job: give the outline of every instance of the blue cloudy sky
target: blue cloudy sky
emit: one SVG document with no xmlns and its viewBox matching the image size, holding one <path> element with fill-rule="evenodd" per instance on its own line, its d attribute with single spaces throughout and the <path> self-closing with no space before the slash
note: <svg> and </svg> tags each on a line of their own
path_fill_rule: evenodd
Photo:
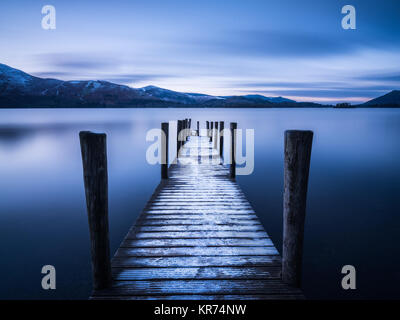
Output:
<svg viewBox="0 0 400 320">
<path fill-rule="evenodd" d="M 394 0 L 302 0 L 232 0 L 228 1 L 156 0 L 137 1 L 133 0 L 96 1 L 56 0 L 2 0 L 0 4 L 0 62 L 42 77 L 51 77 L 68 80 L 77 79 L 101 79 L 137 87 L 151 84 L 179 91 L 198 92 L 220 95 L 243 94 L 261 94 L 269 96 L 284 96 L 300 101 L 313 101 L 327 103 L 334 103 L 339 101 L 362 102 L 400 87 L 400 0 Z M 356 7 L 357 30 L 343 30 L 341 26 L 341 9 L 346 3 Z M 42 30 L 41 25 L 41 7 L 49 3 L 56 8 L 56 30 Z"/>
</svg>

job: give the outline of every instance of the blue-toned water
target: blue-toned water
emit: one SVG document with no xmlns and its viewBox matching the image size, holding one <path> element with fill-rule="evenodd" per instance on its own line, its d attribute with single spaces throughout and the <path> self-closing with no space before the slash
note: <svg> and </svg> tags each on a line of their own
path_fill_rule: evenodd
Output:
<svg viewBox="0 0 400 320">
<path fill-rule="evenodd" d="M 282 239 L 283 137 L 284 129 L 312 129 L 315 134 L 312 154 L 305 234 L 303 288 L 307 298 L 399 298 L 400 270 L 400 110 L 372 110 L 364 109 L 342 110 L 323 109 L 247 110 L 142 109 L 44 110 L 0 110 L 0 299 L 39 298 L 87 298 L 91 290 L 91 270 L 89 252 L 89 240 L 78 133 L 81 129 L 107 133 L 108 144 L 110 227 L 111 251 L 115 250 L 159 182 L 160 168 L 146 163 L 145 152 L 150 143 L 145 140 L 147 130 L 160 127 L 160 122 L 191 117 L 195 120 L 218 120 L 237 121 L 240 128 L 253 128 L 255 132 L 255 169 L 252 175 L 237 178 L 279 251 Z M 41 267 L 46 264 L 55 265 L 57 272 L 57 290 L 44 291 L 41 287 Z M 342 265 L 355 265 L 357 272 L 357 290 L 345 291 L 340 286 Z"/>
</svg>

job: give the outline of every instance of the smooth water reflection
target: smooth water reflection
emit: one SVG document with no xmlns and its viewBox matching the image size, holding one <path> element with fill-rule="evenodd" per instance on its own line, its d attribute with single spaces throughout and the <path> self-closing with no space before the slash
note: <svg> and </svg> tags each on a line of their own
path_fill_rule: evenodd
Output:
<svg viewBox="0 0 400 320">
<path fill-rule="evenodd" d="M 110 231 L 111 251 L 115 250 L 159 182 L 160 168 L 146 163 L 145 152 L 150 143 L 145 141 L 147 129 L 159 128 L 160 122 L 191 117 L 193 121 L 218 120 L 237 121 L 239 128 L 255 128 L 255 172 L 251 175 L 237 178 L 279 251 L 282 239 L 283 133 L 288 129 L 312 129 L 315 134 L 312 156 L 305 235 L 303 285 L 306 296 L 310 298 L 399 298 L 400 270 L 399 248 L 400 206 L 398 199 L 400 188 L 400 110 L 332 110 L 328 109 L 244 110 L 145 109 L 45 110 L 0 110 L 0 236 L 1 272 L 0 298 L 87 298 L 91 289 L 91 277 L 88 228 L 86 214 L 78 133 L 81 129 L 107 133 L 109 176 Z M 352 263 L 357 269 L 357 290 L 349 292 L 340 289 L 341 266 Z M 57 288 L 54 292 L 41 290 L 41 267 L 46 264 L 55 265 L 57 272 Z"/>
</svg>

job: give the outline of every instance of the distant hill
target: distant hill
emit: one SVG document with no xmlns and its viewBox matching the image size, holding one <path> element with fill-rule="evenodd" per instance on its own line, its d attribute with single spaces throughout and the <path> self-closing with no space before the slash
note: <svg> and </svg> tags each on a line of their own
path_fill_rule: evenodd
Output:
<svg viewBox="0 0 400 320">
<path fill-rule="evenodd" d="M 292 100 L 280 97 L 267 97 L 260 95 L 230 96 L 214 96 L 197 93 L 183 93 L 152 86 L 140 88 L 132 88 L 127 86 L 99 80 L 79 81 L 65 81 L 54 79 L 45 79 L 33 76 L 22 71 L 0 63 L 0 107 L 12 108 L 52 107 L 57 108 L 102 107 L 175 107 L 224 108 L 247 107 L 251 108 L 292 107 L 318 107 L 322 105 L 310 103 L 298 103 Z"/>
<path fill-rule="evenodd" d="M 296 103 L 296 101 L 281 97 L 268 97 L 261 95 L 244 95 L 243 98 L 248 99 L 254 101 L 268 101 L 272 103 Z"/>
<path fill-rule="evenodd" d="M 331 106 L 308 102 L 298 102 L 282 97 L 268 97 L 261 95 L 225 96 L 214 96 L 198 93 L 190 93 L 178 92 L 153 86 L 148 86 L 141 88 L 132 88 L 127 86 L 99 80 L 79 81 L 65 81 L 54 79 L 45 79 L 34 76 L 0 63 L 0 107 L 7 108 L 30 108 L 39 107 L 62 108 L 119 107 L 138 107 L 142 108 L 161 107 L 226 108 L 314 108 Z M 386 95 L 368 102 L 358 107 L 379 107 L 388 106 L 400 107 L 400 91 L 393 91 Z"/>
<path fill-rule="evenodd" d="M 380 97 L 371 100 L 367 102 L 360 106 L 373 107 L 400 107 L 400 90 L 394 90 Z"/>
</svg>

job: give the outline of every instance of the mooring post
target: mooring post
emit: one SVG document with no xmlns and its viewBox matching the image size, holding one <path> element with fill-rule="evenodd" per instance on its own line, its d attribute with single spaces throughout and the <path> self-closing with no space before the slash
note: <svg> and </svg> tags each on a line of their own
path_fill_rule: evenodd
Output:
<svg viewBox="0 0 400 320">
<path fill-rule="evenodd" d="M 181 134 L 182 142 L 181 142 L 183 146 L 183 142 L 185 138 L 185 119 L 183 119 L 182 122 L 182 132 Z"/>
<path fill-rule="evenodd" d="M 169 124 L 168 122 L 166 123 L 162 123 L 161 126 L 161 149 L 160 147 L 161 155 L 161 179 L 168 179 L 168 134 Z"/>
<path fill-rule="evenodd" d="M 93 276 L 93 284 L 94 290 L 100 290 L 110 287 L 112 282 L 109 241 L 108 208 L 108 184 L 107 161 L 106 134 L 98 134 L 86 131 L 79 132 L 80 141 L 83 167 L 84 183 L 89 227 L 91 244 L 91 256 Z"/>
<path fill-rule="evenodd" d="M 308 180 L 311 154 L 313 135 L 313 131 L 308 131 L 290 130 L 285 132 L 284 153 L 284 188 L 283 211 L 283 239 L 282 262 L 282 280 L 286 283 L 294 287 L 300 287 L 301 283 L 302 258 L 304 233 L 305 215 Z"/>
<path fill-rule="evenodd" d="M 215 123 L 215 135 L 214 146 L 216 150 L 218 147 L 218 132 L 219 134 L 218 127 L 218 123 L 219 125 L 218 121 L 216 122 Z"/>
<path fill-rule="evenodd" d="M 236 137 L 237 123 L 230 123 L 231 141 L 231 155 L 230 174 L 230 178 L 235 179 L 236 175 Z"/>
<path fill-rule="evenodd" d="M 214 131 L 213 127 L 214 123 L 212 120 L 210 123 L 210 127 L 211 133 L 210 131 L 211 135 L 210 133 L 211 139 L 210 141 L 213 142 Z"/>
<path fill-rule="evenodd" d="M 220 121 L 219 129 L 220 131 L 220 150 L 219 148 L 221 160 L 223 159 L 223 142 L 224 126 L 224 121 Z"/>
<path fill-rule="evenodd" d="M 183 121 L 179 120 L 177 122 L 177 159 L 179 156 L 179 152 L 181 145 L 181 134 L 182 126 L 182 122 Z"/>
<path fill-rule="evenodd" d="M 197 136 L 200 136 L 200 130 L 199 132 L 200 128 L 199 121 L 197 121 Z"/>
<path fill-rule="evenodd" d="M 206 121 L 206 125 L 207 137 L 209 137 L 209 133 L 210 127 L 209 121 Z"/>
</svg>

